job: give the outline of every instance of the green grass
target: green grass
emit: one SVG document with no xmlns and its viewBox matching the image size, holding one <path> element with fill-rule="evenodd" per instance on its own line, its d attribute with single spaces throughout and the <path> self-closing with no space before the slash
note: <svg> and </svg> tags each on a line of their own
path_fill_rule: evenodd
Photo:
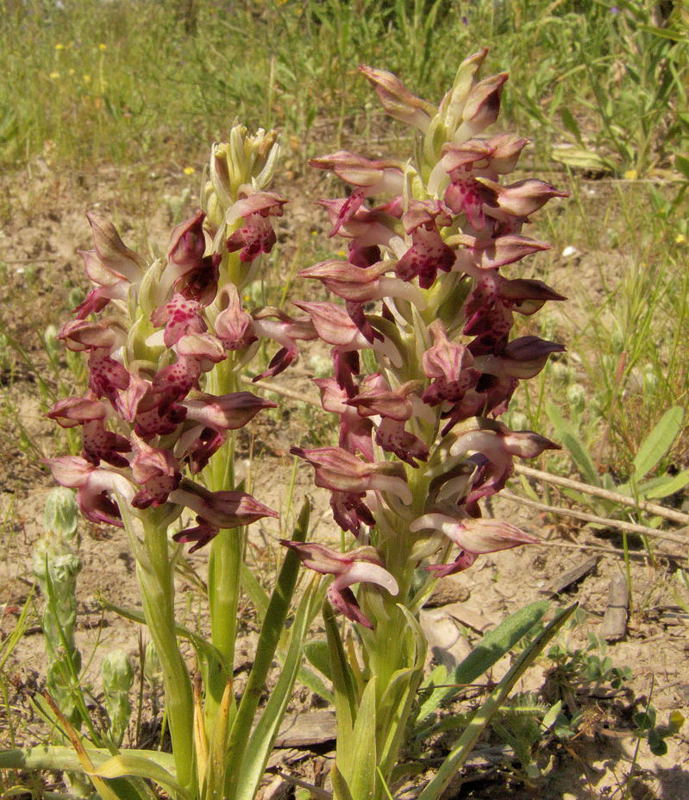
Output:
<svg viewBox="0 0 689 800">
<path fill-rule="evenodd" d="M 568 352 L 550 363 L 534 385 L 525 384 L 517 395 L 515 407 L 537 431 L 549 429 L 544 407 L 546 399 L 557 403 L 565 416 L 580 427 L 582 435 L 604 469 L 610 467 L 624 477 L 643 438 L 666 409 L 674 405 L 685 407 L 689 404 L 689 378 L 686 359 L 689 306 L 689 278 L 685 267 L 689 250 L 681 212 L 658 213 L 659 206 L 667 210 L 678 189 L 673 185 L 660 187 L 645 181 L 574 181 L 569 187 L 573 197 L 556 209 L 549 209 L 537 223 L 537 234 L 554 245 L 552 250 L 531 266 L 533 273 L 570 297 L 567 303 L 549 307 L 533 320 L 537 329 L 528 331 L 567 344 Z M 684 433 L 673 452 L 675 466 L 686 465 L 689 441 Z M 566 248 L 574 248 L 574 255 L 563 257 Z"/>
<path fill-rule="evenodd" d="M 346 136 L 355 115 L 357 130 L 366 130 L 379 117 L 370 92 L 355 70 L 363 61 L 398 73 L 421 94 L 437 100 L 463 56 L 483 45 L 491 48 L 489 68 L 508 69 L 513 77 L 504 103 L 507 118 L 537 135 L 540 153 L 548 153 L 555 139 L 593 150 L 607 170 L 643 172 L 672 164 L 673 143 L 689 139 L 689 116 L 685 86 L 689 60 L 686 17 L 677 9 L 668 21 L 658 20 L 654 2 L 618 2 L 619 14 L 602 0 L 521 0 L 468 4 L 450 0 L 377 0 L 301 2 L 294 0 L 233 3 L 207 0 L 193 4 L 179 0 L 157 3 L 140 0 L 65 0 L 62 9 L 47 0 L 0 1 L 0 67 L 5 78 L 0 89 L 0 161 L 17 165 L 38 156 L 69 165 L 173 161 L 198 155 L 209 139 L 217 139 L 236 116 L 249 125 L 277 126 L 293 137 L 294 146 L 302 156 L 313 140 Z"/>
</svg>

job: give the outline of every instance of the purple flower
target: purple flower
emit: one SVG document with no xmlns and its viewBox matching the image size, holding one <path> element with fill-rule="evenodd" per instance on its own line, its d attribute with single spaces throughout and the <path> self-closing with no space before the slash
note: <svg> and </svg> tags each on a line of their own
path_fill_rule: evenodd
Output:
<svg viewBox="0 0 689 800">
<path fill-rule="evenodd" d="M 124 501 L 131 503 L 134 496 L 133 486 L 124 476 L 111 470 L 98 468 L 83 458 L 71 456 L 64 456 L 46 461 L 56 481 L 63 486 L 77 489 L 77 500 L 81 513 L 90 521 L 99 524 L 105 523 L 119 527 L 123 527 L 121 516 L 117 502 L 117 497 L 122 497 Z"/>
<path fill-rule="evenodd" d="M 459 555 L 449 564 L 430 566 L 426 568 L 438 578 L 461 571 L 471 566 L 478 555 L 508 549 L 525 544 L 538 544 L 538 539 L 525 533 L 510 523 L 491 519 L 457 518 L 441 513 L 427 513 L 410 524 L 410 531 L 416 532 L 427 530 L 438 531 L 451 540 L 460 550 Z"/>
<path fill-rule="evenodd" d="M 293 550 L 307 567 L 320 573 L 336 576 L 327 591 L 327 597 L 333 607 L 349 619 L 373 630 L 373 624 L 364 614 L 350 587 L 357 583 L 365 583 L 383 588 L 393 596 L 398 594 L 399 589 L 395 578 L 385 569 L 378 553 L 373 547 L 365 546 L 343 553 L 338 553 L 322 545 L 314 543 L 307 544 L 293 541 L 281 540 L 281 544 Z"/>
<path fill-rule="evenodd" d="M 269 218 L 273 216 L 281 216 L 283 213 L 282 206 L 288 201 L 273 192 L 252 192 L 246 197 L 237 201 L 230 209 L 227 216 L 227 224 L 231 225 L 240 218 L 244 223 L 232 233 L 226 241 L 226 247 L 229 252 L 240 251 L 239 257 L 242 262 L 251 262 L 262 253 L 270 253 L 276 241 L 276 236 Z"/>
<path fill-rule="evenodd" d="M 298 447 L 292 447 L 290 452 L 309 462 L 315 468 L 315 482 L 317 486 L 344 493 L 362 493 L 368 491 L 377 491 L 388 492 L 396 496 L 405 504 L 409 504 L 412 498 L 401 465 L 391 462 L 369 462 L 363 461 L 340 447 L 329 447 L 306 450 Z"/>
</svg>

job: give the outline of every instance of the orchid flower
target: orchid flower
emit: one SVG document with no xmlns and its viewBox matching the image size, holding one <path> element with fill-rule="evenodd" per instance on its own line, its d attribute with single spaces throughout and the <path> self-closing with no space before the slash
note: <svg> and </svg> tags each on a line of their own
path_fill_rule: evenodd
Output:
<svg viewBox="0 0 689 800">
<path fill-rule="evenodd" d="M 69 349 L 84 354 L 88 365 L 88 390 L 82 395 L 59 400 L 47 414 L 61 426 L 82 431 L 81 455 L 53 458 L 47 463 L 58 483 L 76 490 L 79 507 L 88 521 L 123 528 L 135 556 L 144 616 L 161 662 L 168 718 L 180 796 L 197 797 L 206 792 L 224 796 L 228 780 L 220 771 L 208 785 L 195 720 L 197 716 L 190 677 L 177 641 L 174 568 L 177 555 L 170 542 L 191 544 L 190 552 L 209 546 L 209 606 L 211 634 L 206 655 L 215 654 L 204 669 L 203 737 L 223 736 L 221 748 L 229 748 L 233 733 L 220 723 L 223 694 L 233 671 L 244 527 L 279 515 L 234 483 L 232 433 L 275 404 L 240 388 L 239 370 L 252 359 L 262 338 L 279 342 L 279 351 L 259 378 L 279 373 L 298 357 L 296 341 L 317 336 L 309 316 L 289 317 L 276 309 L 244 308 L 241 298 L 277 239 L 274 227 L 286 201 L 268 189 L 278 151 L 274 133 L 249 136 L 242 126 L 234 126 L 228 143 L 213 146 L 202 208 L 173 229 L 164 257 L 148 261 L 127 247 L 111 223 L 89 214 L 94 246 L 81 254 L 92 289 L 58 335 Z M 280 638 L 272 633 L 259 642 L 257 660 L 270 664 Z M 242 743 L 249 738 L 252 718 L 240 720 Z M 347 578 L 340 596 L 347 602 Z M 268 623 L 281 630 L 283 619 Z M 177 519 L 183 520 L 176 531 L 170 529 Z M 369 564 L 374 573 L 383 567 Z"/>
<path fill-rule="evenodd" d="M 342 703 L 333 784 L 335 800 L 391 797 L 394 761 L 411 713 L 410 699 L 420 686 L 426 644 L 417 619 L 432 581 L 469 568 L 483 555 L 539 541 L 509 523 L 484 518 L 481 501 L 499 492 L 513 473 L 514 458 L 533 458 L 557 445 L 532 431 L 512 431 L 500 420 L 522 380 L 528 380 L 565 349 L 558 343 L 514 333 L 516 319 L 536 313 L 546 302 L 563 302 L 564 296 L 541 281 L 518 277 L 518 262 L 548 250 L 548 244 L 521 233 L 533 215 L 548 202 L 567 194 L 534 177 L 508 182 L 527 140 L 510 134 L 491 135 L 485 131 L 497 120 L 507 73 L 478 77 L 488 51 L 482 49 L 461 63 L 452 87 L 437 106 L 415 95 L 395 75 L 380 69 L 361 67 L 389 116 L 411 127 L 418 138 L 411 157 L 378 157 L 339 151 L 311 160 L 312 167 L 330 171 L 348 186 L 347 197 L 321 201 L 332 226 L 331 234 L 347 244 L 345 259 L 327 260 L 301 270 L 298 277 L 320 281 L 331 298 L 293 302 L 310 317 L 317 337 L 331 349 L 333 376 L 316 380 L 324 410 L 338 419 L 338 447 L 293 447 L 290 451 L 313 467 L 315 485 L 328 490 L 335 524 L 357 537 L 358 548 L 338 554 L 319 544 L 282 543 L 296 551 L 306 567 L 334 576 L 324 616 L 333 676 Z M 351 756 L 362 737 L 382 745 L 377 760 L 363 766 Z M 335 611 L 365 629 L 345 645 L 331 616 Z"/>
<path fill-rule="evenodd" d="M 375 548 L 364 546 L 351 550 L 344 554 L 336 552 L 322 545 L 314 543 L 307 544 L 285 540 L 281 540 L 281 544 L 295 551 L 305 566 L 322 574 L 329 574 L 336 577 L 327 590 L 328 599 L 335 609 L 351 620 L 372 629 L 374 625 L 364 614 L 352 591 L 349 587 L 357 583 L 366 583 L 375 585 L 384 589 L 391 595 L 397 595 L 399 590 L 398 584 L 392 575 L 384 568 Z"/>
</svg>

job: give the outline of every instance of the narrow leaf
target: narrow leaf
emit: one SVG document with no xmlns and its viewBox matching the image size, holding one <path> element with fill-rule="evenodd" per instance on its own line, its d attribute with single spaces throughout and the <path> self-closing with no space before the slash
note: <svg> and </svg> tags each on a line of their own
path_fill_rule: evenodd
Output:
<svg viewBox="0 0 689 800">
<path fill-rule="evenodd" d="M 369 798 L 374 796 L 376 780 L 377 750 L 376 745 L 376 678 L 372 677 L 366 686 L 356 713 L 356 720 L 350 738 L 343 738 L 338 730 L 337 753 L 338 768 L 347 779 L 348 785 L 354 798 Z"/>
<path fill-rule="evenodd" d="M 327 641 L 321 639 L 310 642 L 305 646 L 305 657 L 313 666 L 327 677 L 330 678 L 330 661 L 329 650 Z"/>
<path fill-rule="evenodd" d="M 582 139 L 580 130 L 575 118 L 566 106 L 563 106 L 559 111 L 563 125 L 576 139 L 581 144 Z"/>
<path fill-rule="evenodd" d="M 332 768 L 330 774 L 333 790 L 333 794 L 334 800 L 353 800 L 353 796 L 345 778 L 344 778 L 335 764 Z"/>
<path fill-rule="evenodd" d="M 302 599 L 295 615 L 295 619 L 290 630 L 291 635 L 289 647 L 277 682 L 248 742 L 236 785 L 236 792 L 232 796 L 233 800 L 253 800 L 255 796 L 287 706 L 292 697 L 292 691 L 303 656 L 303 643 L 321 600 L 320 581 L 316 578 Z"/>
<path fill-rule="evenodd" d="M 434 778 L 430 781 L 418 796 L 417 800 L 437 800 L 447 787 L 454 776 L 466 761 L 493 716 L 503 704 L 515 684 L 576 609 L 578 604 L 573 605 L 559 612 L 555 617 L 524 651 L 499 684 L 488 697 L 480 708 L 476 711 L 457 744 L 445 759 Z"/>
<path fill-rule="evenodd" d="M 210 666 L 216 663 L 224 666 L 224 658 L 218 649 L 212 644 L 180 624 L 175 624 L 175 631 L 178 636 L 188 639 L 194 647 L 199 657 L 207 661 Z M 111 603 L 101 598 L 100 602 L 105 609 L 112 611 L 124 618 L 142 624 L 146 624 L 145 618 L 143 612 L 139 609 L 126 608 Z"/>
<path fill-rule="evenodd" d="M 436 667 L 426 684 L 431 690 L 434 683 L 448 684 L 453 682 L 454 686 L 436 689 L 429 694 L 421 706 L 418 717 L 421 722 L 436 710 L 439 706 L 448 702 L 464 689 L 466 685 L 474 682 L 514 647 L 516 643 L 537 625 L 542 619 L 549 607 L 548 601 L 544 600 L 532 603 L 514 613 L 492 630 L 485 634 L 472 651 L 451 673 L 444 667 Z"/>
<path fill-rule="evenodd" d="M 123 753 L 113 757 L 104 763 L 88 772 L 87 774 L 101 778 L 111 779 L 130 776 L 150 779 L 158 784 L 168 792 L 172 792 L 176 797 L 182 800 L 191 796 L 176 782 L 174 775 L 161 767 L 151 759 L 127 753 Z"/>
<path fill-rule="evenodd" d="M 689 158 L 687 158 L 678 154 L 675 154 L 675 166 L 689 181 Z"/>
<path fill-rule="evenodd" d="M 552 150 L 552 158 L 574 169 L 589 170 L 604 172 L 613 172 L 614 170 L 610 162 L 597 153 L 593 151 L 581 148 L 571 148 L 563 146 L 555 146 Z"/>
<path fill-rule="evenodd" d="M 92 783 L 102 800 L 121 800 L 108 784 L 93 774 L 94 766 L 85 747 L 79 734 L 72 725 L 62 713 L 50 695 L 46 692 L 42 694 L 46 702 L 64 730 L 77 756 L 83 772 L 88 775 Z"/>
<path fill-rule="evenodd" d="M 653 499 L 665 498 L 682 490 L 689 484 L 689 468 L 673 476 L 666 475 L 658 482 L 649 488 L 640 488 L 640 492 L 644 498 Z"/>
<path fill-rule="evenodd" d="M 261 623 L 268 609 L 269 601 L 269 597 L 254 575 L 252 571 L 245 562 L 242 562 L 241 569 L 241 579 L 242 587 L 247 594 L 254 605 L 258 614 L 259 620 Z"/>
<path fill-rule="evenodd" d="M 83 765 L 76 753 L 71 747 L 63 746 L 37 746 L 23 750 L 19 749 L 0 751 L 0 769 L 17 769 L 30 771 L 51 770 L 67 771 L 80 773 L 84 772 Z M 125 750 L 126 754 L 149 760 L 174 776 L 175 772 L 174 755 L 160 751 L 138 750 Z M 112 753 L 104 749 L 88 747 L 84 749 L 90 763 L 97 769 L 112 757 Z"/>
<path fill-rule="evenodd" d="M 225 761 L 229 765 L 227 774 L 229 782 L 225 789 L 235 786 L 237 777 L 241 770 L 241 763 L 247 752 L 247 746 L 261 695 L 265 688 L 267 678 L 271 668 L 285 623 L 296 585 L 300 562 L 298 556 L 291 550 L 287 550 L 262 625 L 255 651 L 254 661 L 230 732 Z M 293 539 L 303 541 L 307 534 L 310 515 L 310 504 L 305 500 L 293 532 Z M 233 791 L 229 790 L 228 794 L 233 797 Z"/>
<path fill-rule="evenodd" d="M 334 690 L 336 715 L 339 729 L 343 731 L 351 731 L 354 725 L 356 704 L 355 682 L 346 656 L 334 613 L 329 603 L 326 601 L 323 606 L 323 616 L 330 655 L 330 670 Z"/>
</svg>

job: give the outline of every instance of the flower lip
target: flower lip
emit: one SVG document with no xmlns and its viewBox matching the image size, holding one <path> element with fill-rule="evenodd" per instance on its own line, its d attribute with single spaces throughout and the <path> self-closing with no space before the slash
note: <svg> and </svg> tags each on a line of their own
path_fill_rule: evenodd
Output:
<svg viewBox="0 0 689 800">
<path fill-rule="evenodd" d="M 341 554 L 319 543 L 306 543 L 281 539 L 279 543 L 295 552 L 305 566 L 322 574 L 334 575 L 335 579 L 328 588 L 327 595 L 328 599 L 335 609 L 351 620 L 372 629 L 374 626 L 362 611 L 356 598 L 349 587 L 356 583 L 366 583 L 381 587 L 395 597 L 399 592 L 399 586 L 393 575 L 386 570 L 377 550 L 370 546 L 363 546 Z"/>
</svg>

